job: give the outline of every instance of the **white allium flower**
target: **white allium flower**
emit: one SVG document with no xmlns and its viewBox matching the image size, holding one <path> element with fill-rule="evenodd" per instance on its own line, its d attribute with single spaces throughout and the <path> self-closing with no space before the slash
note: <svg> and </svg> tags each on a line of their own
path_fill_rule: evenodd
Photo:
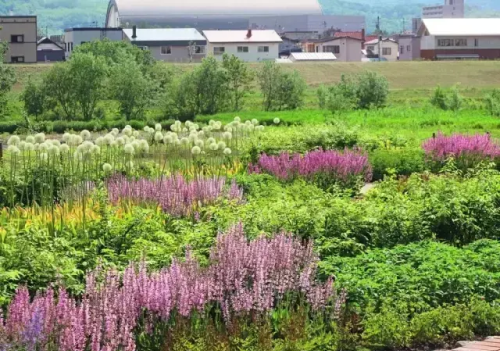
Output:
<svg viewBox="0 0 500 351">
<path fill-rule="evenodd" d="M 40 144 L 32 144 L 34 145 L 34 149 L 35 151 L 39 151 L 40 147 L 39 148 Z"/>
<path fill-rule="evenodd" d="M 218 148 L 222 150 L 226 148 L 226 143 L 222 141 L 219 141 L 218 146 Z"/>
<path fill-rule="evenodd" d="M 35 142 L 39 144 L 43 143 L 45 140 L 45 134 L 43 133 L 40 133 L 36 134 L 34 138 L 35 138 Z"/>
<path fill-rule="evenodd" d="M 255 129 L 257 131 L 263 131 L 265 127 L 262 125 L 258 125 L 260 126 L 256 126 Z"/>
<path fill-rule="evenodd" d="M 102 167 L 103 171 L 106 173 L 110 173 L 112 170 L 112 165 L 108 163 L 104 163 Z"/>
<path fill-rule="evenodd" d="M 250 132 L 254 131 L 255 127 L 253 124 L 248 124 L 250 125 L 246 125 L 246 129 L 249 133 Z"/>
<path fill-rule="evenodd" d="M 89 141 L 84 141 L 86 142 L 83 142 L 82 146 L 85 152 L 90 152 L 92 148 L 94 145 L 93 143 Z"/>
<path fill-rule="evenodd" d="M 113 128 L 111 132 L 114 136 L 118 135 L 119 133 L 119 129 L 117 128 Z"/>
<path fill-rule="evenodd" d="M 204 138 L 205 134 L 206 133 L 202 130 L 200 131 L 198 131 L 197 136 L 200 138 Z"/>
<path fill-rule="evenodd" d="M 251 123 L 256 126 L 257 124 L 258 126 L 259 122 L 257 119 L 253 119 L 252 118 Z"/>
<path fill-rule="evenodd" d="M 106 142 L 104 138 L 105 137 L 99 136 L 101 137 L 96 138 L 95 143 L 96 145 L 101 146 L 106 144 Z"/>
<path fill-rule="evenodd" d="M 182 132 L 184 133 L 187 133 L 188 131 L 188 129 L 186 128 L 182 128 Z"/>
<path fill-rule="evenodd" d="M 203 140 L 199 139 L 198 138 L 195 142 L 195 145 L 201 148 L 205 147 L 204 146 L 204 144 Z"/>
<path fill-rule="evenodd" d="M 212 129 L 211 126 L 204 126 L 202 129 L 202 130 L 204 133 L 208 133 L 211 132 Z"/>
<path fill-rule="evenodd" d="M 78 146 L 75 153 L 77 153 L 82 154 L 86 152 L 85 146 L 82 144 Z"/>
<path fill-rule="evenodd" d="M 62 139 L 64 142 L 68 143 L 71 137 L 71 134 L 67 132 L 63 134 Z"/>
<path fill-rule="evenodd" d="M 124 147 L 124 152 L 128 154 L 133 154 L 134 152 L 134 148 L 132 144 L 126 144 Z"/>
<path fill-rule="evenodd" d="M 112 140 L 110 144 L 111 147 L 116 147 L 120 145 L 116 140 Z"/>
<path fill-rule="evenodd" d="M 31 143 L 29 143 L 27 142 L 25 146 L 25 149 L 28 151 L 34 151 L 35 149 L 35 144 Z"/>
<path fill-rule="evenodd" d="M 160 123 L 156 123 L 158 124 L 155 124 L 155 130 L 157 131 L 161 131 L 162 129 L 162 127 Z"/>
<path fill-rule="evenodd" d="M 49 141 L 53 144 L 51 145 L 54 145 L 58 147 L 61 145 L 60 141 L 56 139 L 54 139 L 52 140 Z"/>
<path fill-rule="evenodd" d="M 224 132 L 222 136 L 223 136 L 224 139 L 231 140 L 232 138 L 232 133 L 228 131 L 227 131 L 225 132 Z"/>
<path fill-rule="evenodd" d="M 252 124 L 252 122 L 248 120 L 246 122 L 245 120 L 245 125 L 247 125 L 247 126 Z"/>
<path fill-rule="evenodd" d="M 143 129 L 144 132 L 148 132 L 149 128 L 149 126 L 145 126 Z"/>
<path fill-rule="evenodd" d="M 43 152 L 43 151 L 47 151 L 48 147 L 49 147 L 49 143 L 44 142 L 40 144 L 39 145 L 39 150 Z"/>
<path fill-rule="evenodd" d="M 41 153 L 39 155 L 40 160 L 43 161 L 47 161 L 48 159 L 48 154 L 45 152 Z"/>
<path fill-rule="evenodd" d="M 172 136 L 170 135 L 166 135 L 163 140 L 165 144 L 169 144 L 173 143 L 174 140 Z"/>
<path fill-rule="evenodd" d="M 214 130 L 220 130 L 222 127 L 222 123 L 219 121 L 215 122 L 215 123 L 213 127 Z"/>
<path fill-rule="evenodd" d="M 125 143 L 125 139 L 123 137 L 119 137 L 115 139 L 116 143 L 119 145 L 124 145 Z"/>
<path fill-rule="evenodd" d="M 28 135 L 30 136 L 27 136 L 25 141 L 28 143 L 30 143 L 34 144 L 35 143 L 35 139 L 32 135 Z"/>
<path fill-rule="evenodd" d="M 8 143 L 9 147 L 11 145 L 16 146 L 20 143 L 20 139 L 19 136 L 15 135 L 14 135 L 12 136 L 8 139 L 7 145 Z"/>
<path fill-rule="evenodd" d="M 195 146 L 191 149 L 191 153 L 194 155 L 197 155 L 201 153 L 201 151 L 200 147 L 196 146 Z"/>
<path fill-rule="evenodd" d="M 181 140 L 177 139 L 174 139 L 174 142 L 173 142 L 175 146 L 180 146 L 181 144 Z"/>
<path fill-rule="evenodd" d="M 49 154 L 54 155 L 59 155 L 60 151 L 59 147 L 55 145 L 54 146 L 53 144 L 49 146 L 47 150 Z"/>
<path fill-rule="evenodd" d="M 82 130 L 80 134 L 80 136 L 81 136 L 83 140 L 90 140 L 91 138 L 91 133 L 87 130 Z"/>
<path fill-rule="evenodd" d="M 8 146 L 7 151 L 13 154 L 13 155 L 17 155 L 22 151 L 15 145 L 12 144 Z"/>
<path fill-rule="evenodd" d="M 214 120 L 209 120 L 209 126 L 213 126 L 215 122 Z"/>
<path fill-rule="evenodd" d="M 149 153 L 149 145 L 147 141 L 143 139 L 139 141 L 139 148 L 143 151 L 147 153 L 148 151 Z"/>
<path fill-rule="evenodd" d="M 190 142 L 188 138 L 183 137 L 183 138 L 180 139 L 181 144 L 184 145 L 188 145 Z"/>
<path fill-rule="evenodd" d="M 190 140 L 188 141 L 194 142 L 196 141 L 198 137 L 197 134 L 190 134 L 188 138 Z"/>
<path fill-rule="evenodd" d="M 140 135 L 139 131 L 135 130 L 134 130 L 132 134 L 133 137 L 138 138 Z"/>
<path fill-rule="evenodd" d="M 176 132 L 178 131 L 178 128 L 176 124 L 172 124 L 170 127 L 171 131 Z"/>
<path fill-rule="evenodd" d="M 216 143 L 213 143 L 209 144 L 209 149 L 213 151 L 219 150 L 218 149 L 218 144 Z"/>
<path fill-rule="evenodd" d="M 238 116 L 237 115 L 234 119 L 235 122 L 241 122 L 241 118 Z"/>
<path fill-rule="evenodd" d="M 280 123 L 280 119 L 276 117 L 275 119 L 274 117 L 273 123 L 275 124 L 279 124 Z"/>
<path fill-rule="evenodd" d="M 232 152 L 230 148 L 225 148 L 223 151 L 224 154 L 226 155 L 230 155 Z"/>
<path fill-rule="evenodd" d="M 60 150 L 62 153 L 66 153 L 69 152 L 70 148 L 67 144 L 64 144 L 60 145 Z"/>
<path fill-rule="evenodd" d="M 216 142 L 215 138 L 211 137 L 210 137 L 206 140 L 207 144 L 211 145 L 210 144 L 216 143 Z"/>
<path fill-rule="evenodd" d="M 90 147 L 90 152 L 93 154 L 100 154 L 101 150 L 101 148 L 97 145 L 92 145 L 91 149 Z"/>
<path fill-rule="evenodd" d="M 163 139 L 163 135 L 161 131 L 157 131 L 154 136 L 154 140 L 158 142 L 162 141 Z"/>
<path fill-rule="evenodd" d="M 122 130 L 122 134 L 123 134 L 127 136 L 131 136 L 133 132 L 132 128 L 128 125 Z"/>
<path fill-rule="evenodd" d="M 26 148 L 26 144 L 28 144 L 24 141 L 22 141 L 18 144 L 18 148 L 21 150 L 25 150 Z"/>
<path fill-rule="evenodd" d="M 110 145 L 111 145 L 111 144 L 114 140 L 115 139 L 113 134 L 109 133 L 104 136 L 104 140 L 105 144 Z"/>
<path fill-rule="evenodd" d="M 82 153 L 78 151 L 78 148 L 74 153 L 73 155 L 75 160 L 80 161 L 84 160 L 83 159 L 83 155 Z"/>
</svg>

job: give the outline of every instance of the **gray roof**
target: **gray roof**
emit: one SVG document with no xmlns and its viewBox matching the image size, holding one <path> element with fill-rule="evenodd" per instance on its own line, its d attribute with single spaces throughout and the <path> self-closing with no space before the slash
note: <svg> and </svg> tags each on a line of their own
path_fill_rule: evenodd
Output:
<svg viewBox="0 0 500 351">
<path fill-rule="evenodd" d="M 108 17 L 112 7 L 116 7 L 122 22 L 138 20 L 146 20 L 156 18 L 162 18 L 166 19 L 179 17 L 194 18 L 231 18 L 261 16 L 286 15 L 322 15 L 321 7 L 317 0 L 208 0 L 184 0 L 180 1 L 168 0 L 110 0 L 108 8 Z"/>
<path fill-rule="evenodd" d="M 136 34 L 137 38 L 132 38 L 133 33 L 133 29 L 123 29 L 124 33 L 131 41 L 144 42 L 190 42 L 188 41 L 204 42 L 206 41 L 205 37 L 201 34 L 194 28 L 166 28 L 150 29 L 136 28 Z"/>
</svg>

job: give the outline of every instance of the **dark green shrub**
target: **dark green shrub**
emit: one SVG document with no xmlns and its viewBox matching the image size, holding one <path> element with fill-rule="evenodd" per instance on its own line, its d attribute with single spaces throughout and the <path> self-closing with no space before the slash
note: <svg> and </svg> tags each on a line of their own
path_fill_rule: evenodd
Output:
<svg viewBox="0 0 500 351">
<path fill-rule="evenodd" d="M 458 88 L 455 86 L 448 89 L 444 89 L 438 86 L 435 90 L 433 95 L 430 100 L 431 104 L 443 110 L 448 110 L 456 112 L 462 108 L 463 104 L 463 99 L 459 92 Z"/>
<path fill-rule="evenodd" d="M 420 149 L 408 149 L 377 149 L 369 153 L 369 159 L 373 169 L 373 179 L 374 181 L 383 179 L 385 175 L 394 174 L 408 176 L 412 174 L 424 171 L 425 165 L 424 152 Z"/>
<path fill-rule="evenodd" d="M 491 116 L 500 117 L 500 90 L 494 90 L 492 93 L 487 95 L 484 101 L 486 106 L 486 109 Z"/>
<path fill-rule="evenodd" d="M 385 77 L 375 72 L 367 72 L 362 73 L 357 76 L 356 97 L 358 108 L 362 109 L 375 108 L 379 108 L 384 106 L 386 102 L 389 91 L 388 81 Z"/>
</svg>

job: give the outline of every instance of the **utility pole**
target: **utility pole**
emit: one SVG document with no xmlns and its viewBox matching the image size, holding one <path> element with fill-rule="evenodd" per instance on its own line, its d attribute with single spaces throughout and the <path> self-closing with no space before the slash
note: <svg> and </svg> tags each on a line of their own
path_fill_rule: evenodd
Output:
<svg viewBox="0 0 500 351">
<path fill-rule="evenodd" d="M 403 16 L 402 25 L 403 23 L 402 34 L 405 34 L 406 30 L 406 21 L 404 17 Z"/>
<path fill-rule="evenodd" d="M 378 37 L 378 60 L 380 63 L 381 59 L 381 54 L 382 56 L 381 47 L 382 35 L 380 27 L 380 16 L 377 16 L 377 21 L 376 26 Z"/>
</svg>

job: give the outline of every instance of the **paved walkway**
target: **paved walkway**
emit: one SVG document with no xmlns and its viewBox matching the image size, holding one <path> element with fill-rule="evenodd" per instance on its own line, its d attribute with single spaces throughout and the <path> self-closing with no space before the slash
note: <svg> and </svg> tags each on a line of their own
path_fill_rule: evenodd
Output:
<svg viewBox="0 0 500 351">
<path fill-rule="evenodd" d="M 452 350 L 455 351 L 500 351 L 500 336 L 495 336 L 497 337 L 490 337 L 482 341 L 477 341 L 473 342 L 461 343 L 464 345 L 462 347 Z"/>
</svg>

